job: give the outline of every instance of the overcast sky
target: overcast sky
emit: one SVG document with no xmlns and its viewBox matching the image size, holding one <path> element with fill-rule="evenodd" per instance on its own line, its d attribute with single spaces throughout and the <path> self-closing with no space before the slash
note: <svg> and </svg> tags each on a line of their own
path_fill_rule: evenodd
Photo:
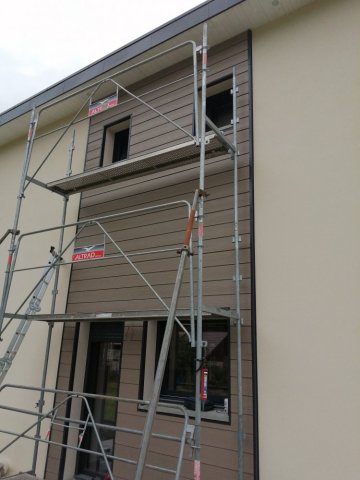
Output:
<svg viewBox="0 0 360 480">
<path fill-rule="evenodd" d="M 0 112 L 4 111 L 34 94 L 124 45 L 129 42 L 203 2 L 197 0 L 63 0 L 12 0 L 1 2 L 0 55 Z"/>
</svg>

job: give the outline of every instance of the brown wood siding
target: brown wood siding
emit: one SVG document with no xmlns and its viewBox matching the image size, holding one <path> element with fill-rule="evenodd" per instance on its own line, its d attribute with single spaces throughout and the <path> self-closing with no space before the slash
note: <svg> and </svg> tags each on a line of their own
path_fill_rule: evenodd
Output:
<svg viewBox="0 0 360 480">
<path fill-rule="evenodd" d="M 248 57 L 246 34 L 209 51 L 208 83 L 232 73 L 233 65 L 237 70 L 238 98 L 239 200 L 240 255 L 242 316 L 244 324 L 242 328 L 242 344 L 245 440 L 245 480 L 253 479 L 252 378 L 251 320 L 249 152 Z M 217 307 L 235 308 L 234 280 L 232 169 L 234 165 L 227 154 L 206 161 L 206 179 L 204 267 L 204 304 Z M 73 265 L 67 309 L 68 313 L 162 309 L 158 300 L 123 258 Z M 82 194 L 79 218 L 86 219 L 184 199 L 190 202 L 198 185 L 198 165 L 194 163 L 144 177 L 87 191 Z M 170 146 L 187 138 L 171 125 L 136 101 L 128 101 L 91 119 L 85 168 L 89 170 L 100 165 L 104 126 L 131 115 L 130 146 L 130 157 Z M 104 228 L 127 254 L 147 249 L 177 247 L 181 246 L 186 224 L 186 208 L 181 207 L 140 215 L 103 221 Z M 230 424 L 203 421 L 201 443 L 202 477 L 209 479 L 235 480 L 237 476 L 237 398 L 236 329 L 232 325 L 230 337 Z M 191 66 L 185 62 L 133 87 L 132 91 L 188 129 L 192 130 L 193 110 Z M 125 327 L 119 396 L 137 399 L 139 393 L 143 325 L 128 322 Z M 170 301 L 178 264 L 178 256 L 174 251 L 159 254 L 132 256 L 132 260 L 166 302 Z M 173 467 L 176 463 L 175 445 L 152 439 L 148 462 Z M 118 411 L 118 422 L 122 427 L 142 428 L 145 414 L 133 406 L 121 404 Z M 117 434 L 115 454 L 136 459 L 139 451 L 139 438 L 123 433 Z M 157 416 L 154 431 L 170 434 L 179 432 L 180 418 L 163 414 Z M 64 337 L 58 383 L 64 387 L 69 385 L 69 352 L 64 351 L 71 346 Z M 103 241 L 103 235 L 96 226 L 89 226 L 79 236 L 78 245 L 88 245 Z M 178 306 L 189 309 L 189 269 L 187 265 Z M 133 479 L 134 466 L 115 462 L 114 473 L 118 479 Z M 50 449 L 46 478 L 55 478 L 58 461 L 54 450 Z M 182 472 L 182 479 L 193 478 L 193 466 L 187 447 Z M 168 479 L 169 475 L 146 471 L 145 479 Z M 194 236 L 194 277 L 197 278 L 196 230 Z M 107 241 L 107 254 L 116 254 L 116 248 Z M 165 88 L 157 88 L 169 82 Z"/>
</svg>

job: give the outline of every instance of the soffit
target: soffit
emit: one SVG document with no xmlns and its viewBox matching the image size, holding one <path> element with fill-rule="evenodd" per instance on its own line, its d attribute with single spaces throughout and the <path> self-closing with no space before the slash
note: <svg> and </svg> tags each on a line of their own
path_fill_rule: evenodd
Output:
<svg viewBox="0 0 360 480">
<path fill-rule="evenodd" d="M 218 14 L 215 8 L 217 4 L 212 1 L 206 2 L 188 13 L 157 29 L 145 36 L 118 50 L 33 97 L 25 101 L 0 115 L 0 146 L 26 135 L 32 105 L 45 105 L 55 99 L 57 100 L 104 78 L 135 63 L 188 40 L 192 40 L 200 45 L 202 41 L 202 25 L 205 18 L 208 24 L 208 42 L 211 56 L 211 47 L 223 42 L 247 30 L 252 30 L 293 12 L 315 0 L 279 0 L 279 5 L 273 6 L 274 0 L 246 0 L 233 6 L 235 0 L 224 0 L 223 5 L 229 5 L 228 9 Z M 132 70 L 121 76 L 121 85 L 130 85 L 138 82 L 160 71 L 189 57 L 190 53 L 190 47 L 185 47 L 169 55 L 160 58 Z M 54 124 L 61 119 L 70 117 L 79 107 L 86 97 L 85 93 L 68 99 L 46 111 L 42 120 L 43 124 Z M 177 33 L 176 29 L 184 28 L 186 21 L 193 23 L 200 22 L 192 27 Z M 107 86 L 101 88 L 104 97 L 112 90 Z M 15 119 L 10 119 L 18 112 L 22 112 Z M 159 38 L 169 38 L 159 44 Z M 142 49 L 142 53 L 136 53 Z"/>
</svg>

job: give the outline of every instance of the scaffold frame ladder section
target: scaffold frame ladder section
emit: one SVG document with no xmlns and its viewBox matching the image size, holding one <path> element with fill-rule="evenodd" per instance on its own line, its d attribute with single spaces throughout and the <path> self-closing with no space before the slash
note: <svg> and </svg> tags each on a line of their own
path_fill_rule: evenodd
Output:
<svg viewBox="0 0 360 480">
<path fill-rule="evenodd" d="M 0 384 L 1 384 L 9 370 L 18 351 L 31 324 L 31 320 L 26 317 L 39 313 L 41 309 L 40 305 L 53 276 L 55 269 L 55 267 L 58 263 L 59 257 L 54 247 L 50 247 L 50 254 L 48 262 L 48 266 L 45 267 L 40 281 L 34 291 L 28 307 L 25 313 L 26 318 L 21 320 L 11 340 L 4 356 L 0 360 Z"/>
</svg>

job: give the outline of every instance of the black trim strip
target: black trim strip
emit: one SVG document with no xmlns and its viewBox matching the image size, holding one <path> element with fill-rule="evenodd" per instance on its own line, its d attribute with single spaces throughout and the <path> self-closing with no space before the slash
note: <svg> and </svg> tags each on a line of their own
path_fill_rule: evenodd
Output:
<svg viewBox="0 0 360 480">
<path fill-rule="evenodd" d="M 254 192 L 254 138 L 253 115 L 253 67 L 252 44 L 252 32 L 248 30 L 248 60 L 249 82 L 249 146 L 250 188 L 250 239 L 251 273 L 251 327 L 252 359 L 253 415 L 253 424 L 254 472 L 254 479 L 259 480 L 260 476 L 259 467 L 259 436 L 258 413 L 258 383 L 257 360 L 257 335 L 256 312 L 256 291 L 255 268 L 255 215 Z"/>
<path fill-rule="evenodd" d="M 138 398 L 143 400 L 144 388 L 145 373 L 146 353 L 147 336 L 148 326 L 148 322 L 143 322 L 142 342 L 141 351 L 141 357 L 140 374 L 138 390 Z M 138 405 L 138 409 L 139 411 L 139 407 Z"/>
<path fill-rule="evenodd" d="M 73 390 L 75 374 L 76 366 L 76 360 L 77 356 L 79 339 L 80 324 L 78 321 L 76 324 L 73 345 L 70 376 L 68 390 L 71 391 Z M 62 446 L 61 452 L 59 466 L 58 480 L 62 480 L 64 472 L 67 448 Z M 68 434 L 69 428 L 65 428 L 63 434 L 62 443 L 67 446 Z M 65 416 L 69 418 L 71 413 L 71 402 L 67 402 Z M 66 326 L 64 324 L 64 332 Z"/>
</svg>

